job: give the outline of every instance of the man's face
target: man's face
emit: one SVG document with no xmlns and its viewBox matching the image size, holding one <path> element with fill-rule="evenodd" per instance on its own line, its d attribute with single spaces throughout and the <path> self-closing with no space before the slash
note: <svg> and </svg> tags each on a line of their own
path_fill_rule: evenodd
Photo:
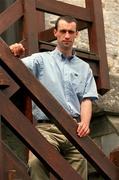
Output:
<svg viewBox="0 0 119 180">
<path fill-rule="evenodd" d="M 54 33 L 54 34 L 57 39 L 57 41 L 59 48 L 66 49 L 71 49 L 73 45 L 73 44 L 78 32 L 76 30 L 76 23 L 74 22 L 69 23 L 64 20 L 60 20 L 58 24 L 57 31 L 55 28 Z"/>
</svg>

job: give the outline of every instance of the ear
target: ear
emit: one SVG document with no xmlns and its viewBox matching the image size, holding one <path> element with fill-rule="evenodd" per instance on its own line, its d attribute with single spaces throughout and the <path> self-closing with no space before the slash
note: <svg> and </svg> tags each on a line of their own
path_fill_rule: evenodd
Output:
<svg viewBox="0 0 119 180">
<path fill-rule="evenodd" d="M 57 30 L 55 28 L 54 30 L 54 36 L 57 37 L 57 36 L 56 33 L 57 35 Z"/>
<path fill-rule="evenodd" d="M 79 34 L 79 31 L 76 31 L 76 38 Z"/>
</svg>

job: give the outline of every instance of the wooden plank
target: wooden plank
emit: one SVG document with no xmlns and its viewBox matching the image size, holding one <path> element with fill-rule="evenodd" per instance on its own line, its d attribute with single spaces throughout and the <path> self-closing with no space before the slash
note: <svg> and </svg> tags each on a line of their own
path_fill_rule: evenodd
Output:
<svg viewBox="0 0 119 180">
<path fill-rule="evenodd" d="M 76 56 L 77 54 L 79 58 L 80 56 L 80 58 L 89 60 L 90 61 L 88 62 L 93 61 L 98 63 L 99 62 L 99 58 L 95 53 L 87 51 L 85 51 L 75 48 L 76 54 Z M 39 44 L 41 51 L 46 51 L 55 49 L 56 45 L 57 44 L 51 43 L 50 43 L 43 41 L 39 41 Z"/>
<path fill-rule="evenodd" d="M 4 178 L 4 169 L 5 171 L 4 166 L 3 156 L 2 149 L 2 136 L 1 123 L 1 114 L 0 116 L 0 179 L 3 180 Z"/>
<path fill-rule="evenodd" d="M 49 0 L 36 0 L 36 7 L 39 11 L 40 10 L 53 14 L 58 15 L 70 15 L 74 17 L 79 20 L 87 22 L 92 22 L 92 19 L 90 11 L 88 8 L 84 8 L 79 6 L 72 5 L 67 3 L 61 2 L 54 0 L 50 0 L 50 2 L 49 4 Z"/>
<path fill-rule="evenodd" d="M 56 175 L 57 178 L 60 178 L 66 180 L 71 178 L 72 179 L 78 180 L 82 179 L 76 172 L 55 148 L 42 136 L 30 122 L 15 106 L 1 91 L 0 94 L 0 98 L 2 102 L 2 104 L 0 104 L 0 114 L 6 119 L 10 126 L 14 128 L 12 131 L 16 130 L 15 131 L 15 134 L 19 135 L 21 138 L 22 142 L 25 142 L 26 144 L 33 153 L 50 169 L 52 173 Z M 7 105 L 7 111 L 6 108 L 5 108 Z M 49 153 L 49 157 L 48 155 Z"/>
<path fill-rule="evenodd" d="M 6 96 L 10 98 L 12 95 L 16 93 L 19 89 L 20 88 L 17 84 L 6 72 L 7 71 L 4 71 L 1 67 L 0 70 L 0 89 L 2 89 L 2 90 Z"/>
<path fill-rule="evenodd" d="M 24 27 L 23 29 L 24 35 L 23 35 L 26 40 L 26 47 L 27 47 L 25 52 L 26 52 L 27 55 L 29 55 L 35 52 L 38 52 L 38 29 L 37 16 L 36 16 L 37 14 L 35 5 L 35 1 L 33 0 L 25 0 L 23 1 L 24 11 Z"/>
<path fill-rule="evenodd" d="M 8 170 L 7 175 L 6 179 L 7 178 L 9 180 L 15 180 L 16 178 L 16 170 L 12 170 L 14 169 L 10 170 L 12 169 Z"/>
<path fill-rule="evenodd" d="M 36 5 L 34 0 L 24 0 L 23 2 L 24 14 L 24 18 L 23 33 L 23 37 L 25 40 L 25 55 L 29 55 L 33 53 L 38 52 L 38 32 L 41 28 L 43 31 L 44 24 L 43 23 L 43 15 L 40 11 L 38 15 L 38 11 L 37 13 L 35 4 Z M 29 118 L 29 119 L 33 124 L 32 112 L 31 103 L 31 99 L 26 95 L 25 97 L 24 95 L 23 104 L 24 110 L 23 110 L 25 115 Z M 41 21 L 41 26 L 43 27 L 39 28 L 38 27 L 38 22 L 39 18 Z M 27 148 L 26 149 L 26 155 L 28 159 L 28 154 L 29 152 Z"/>
<path fill-rule="evenodd" d="M 16 0 L 13 4 L 0 14 L 0 34 L 1 34 L 6 30 L 7 30 L 8 27 L 14 23 L 23 16 L 23 12 L 22 1 L 20 0 Z"/>
<path fill-rule="evenodd" d="M 5 74 L 2 68 L 0 68 L 0 89 L 3 89 L 9 87 L 10 83 L 10 82 L 6 76 L 5 78 Z"/>
<path fill-rule="evenodd" d="M 100 94 L 103 94 L 108 91 L 110 87 L 109 84 L 109 73 L 107 61 L 106 49 L 105 42 L 104 25 L 103 18 L 102 5 L 100 0 L 89 0 L 91 1 L 86 0 L 86 4 L 88 9 L 90 9 L 91 13 L 92 13 L 93 21 L 92 25 L 90 26 L 88 30 L 89 30 L 89 38 L 90 50 L 99 56 L 99 68 L 98 66 L 99 73 L 99 77 L 97 83 L 97 84 L 99 91 Z"/>
<path fill-rule="evenodd" d="M 54 36 L 53 29 L 54 31 L 54 27 L 51 28 L 44 31 L 42 31 L 38 33 L 38 37 L 39 41 L 44 41 L 48 42 L 52 41 L 56 39 Z"/>
<path fill-rule="evenodd" d="M 41 21 L 41 25 L 44 26 L 43 21 L 43 14 L 40 12 L 38 17 L 38 11 L 37 13 L 35 4 L 36 5 L 34 0 L 25 0 L 23 1 L 24 13 L 24 23 L 23 32 L 23 36 L 25 39 L 25 54 L 28 55 L 29 55 L 33 53 L 38 52 L 38 32 L 40 29 L 38 27 L 38 19 L 39 17 Z M 28 117 L 31 122 L 33 122 L 32 118 L 31 101 L 29 97 L 27 96 L 25 97 L 24 98 L 24 104 L 23 102 L 24 110 L 24 114 Z M 28 154 L 28 152 L 26 149 L 26 153 Z"/>
<path fill-rule="evenodd" d="M 114 150 L 110 152 L 110 159 L 118 168 L 119 166 L 119 147 L 118 147 L 114 149 L 112 149 Z"/>
<path fill-rule="evenodd" d="M 44 111 L 46 115 L 53 118 L 54 122 L 66 136 L 76 147 L 88 160 L 101 174 L 104 178 L 109 179 L 115 179 L 115 180 L 119 178 L 119 173 L 118 169 L 114 165 L 104 154 L 89 137 L 87 137 L 79 138 L 76 133 L 77 124 L 73 121 L 73 119 L 61 106 L 51 95 L 43 86 L 40 82 L 38 82 L 35 78 L 28 70 L 19 60 L 15 58 L 2 40 L 1 39 L 0 44 L 1 53 L 0 56 L 1 60 L 0 62 L 1 64 L 11 76 L 19 85 L 23 87 L 37 105 Z M 8 113 L 3 109 L 5 108 L 1 107 L 2 108 L 1 113 Z M 35 83 L 30 83 L 33 82 Z M 4 101 L 6 100 L 1 100 Z M 7 120 L 9 119 L 8 117 Z"/>
<path fill-rule="evenodd" d="M 44 13 L 40 11 L 36 11 L 37 15 L 36 14 L 37 20 L 37 24 L 38 32 L 44 31 L 45 29 L 45 13 Z"/>
<path fill-rule="evenodd" d="M 14 154 L 13 153 L 11 149 L 2 141 L 1 144 L 2 142 L 2 151 L 3 157 L 5 164 L 4 163 L 5 171 L 9 173 L 11 169 L 11 173 L 13 170 L 13 174 L 15 170 L 15 176 L 21 178 L 25 179 L 26 180 L 30 180 L 30 178 L 27 172 L 27 168 L 26 164 L 22 163 L 24 162 L 22 161 Z"/>
<path fill-rule="evenodd" d="M 88 27 L 92 21 L 92 18 L 90 13 L 88 9 L 81 7 L 73 5 L 67 3 L 61 2 L 55 0 L 51 0 L 50 4 L 48 0 L 42 1 L 44 0 L 37 0 L 36 3 L 36 9 L 40 11 L 46 12 L 56 15 L 70 15 L 75 17 L 78 21 L 78 29 L 81 30 L 82 30 Z M 53 3 L 53 7 L 52 5 Z"/>
</svg>

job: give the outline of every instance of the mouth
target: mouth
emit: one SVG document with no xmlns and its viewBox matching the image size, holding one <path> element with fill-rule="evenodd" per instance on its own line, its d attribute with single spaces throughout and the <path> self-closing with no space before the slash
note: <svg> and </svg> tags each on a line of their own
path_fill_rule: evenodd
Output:
<svg viewBox="0 0 119 180">
<path fill-rule="evenodd" d="M 72 42 L 70 41 L 63 41 L 63 43 L 64 43 L 68 44 Z"/>
</svg>

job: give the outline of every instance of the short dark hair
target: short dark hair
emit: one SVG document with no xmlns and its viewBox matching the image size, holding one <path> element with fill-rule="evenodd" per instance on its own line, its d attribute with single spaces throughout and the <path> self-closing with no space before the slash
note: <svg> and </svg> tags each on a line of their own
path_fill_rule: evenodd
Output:
<svg viewBox="0 0 119 180">
<path fill-rule="evenodd" d="M 65 15 L 66 16 L 61 16 L 56 20 L 55 24 L 55 28 L 57 31 L 59 21 L 62 20 L 64 20 L 69 23 L 74 22 L 76 23 L 76 31 L 78 31 L 78 22 L 77 21 L 73 16 Z"/>
</svg>

